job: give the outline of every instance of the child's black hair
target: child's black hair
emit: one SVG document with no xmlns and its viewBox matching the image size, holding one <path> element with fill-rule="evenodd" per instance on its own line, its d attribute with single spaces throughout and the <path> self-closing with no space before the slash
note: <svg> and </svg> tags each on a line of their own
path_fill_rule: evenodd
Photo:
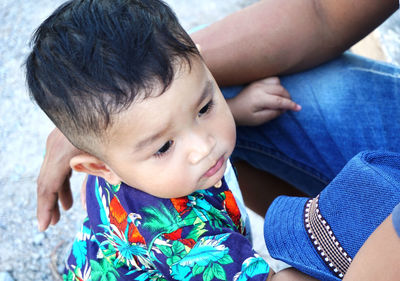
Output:
<svg viewBox="0 0 400 281">
<path fill-rule="evenodd" d="M 87 138 L 91 136 L 100 137 L 112 121 L 112 115 L 128 108 L 137 97 L 145 98 L 150 95 L 161 94 L 166 90 L 172 81 L 178 65 L 186 63 L 190 66 L 191 57 L 200 56 L 193 41 L 180 25 L 174 13 L 164 2 L 157 0 L 76 0 L 67 2 L 61 6 L 39 26 L 32 38 L 33 49 L 26 61 L 26 76 L 31 96 L 55 124 L 77 147 L 90 152 Z"/>
</svg>

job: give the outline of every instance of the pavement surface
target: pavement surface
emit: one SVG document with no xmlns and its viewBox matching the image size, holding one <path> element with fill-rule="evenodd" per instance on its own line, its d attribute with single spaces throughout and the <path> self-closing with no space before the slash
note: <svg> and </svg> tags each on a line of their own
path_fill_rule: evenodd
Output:
<svg viewBox="0 0 400 281">
<path fill-rule="evenodd" d="M 63 256 L 64 246 L 72 240 L 84 216 L 80 203 L 75 203 L 71 211 L 63 212 L 60 223 L 43 233 L 37 231 L 36 208 L 36 180 L 43 158 L 46 137 L 54 126 L 29 98 L 24 78 L 24 61 L 30 49 L 28 43 L 35 28 L 57 7 L 64 1 L 56 0 L 0 0 L 0 144 L 0 258 L 0 281 L 11 280 L 35 280 L 40 281 L 57 280 L 56 273 L 62 269 L 56 257 Z M 211 23 L 256 1 L 252 0 L 229 0 L 221 1 L 169 0 L 168 2 L 176 12 L 186 30 L 205 23 Z M 377 39 L 387 60 L 397 64 L 400 60 L 399 47 L 399 16 L 395 15 L 377 31 Z M 79 202 L 79 191 L 82 175 L 73 175 L 72 182 L 75 202 Z M 256 241 L 262 244 L 262 233 L 256 231 Z M 258 225 L 262 225 L 262 218 L 253 216 Z"/>
</svg>

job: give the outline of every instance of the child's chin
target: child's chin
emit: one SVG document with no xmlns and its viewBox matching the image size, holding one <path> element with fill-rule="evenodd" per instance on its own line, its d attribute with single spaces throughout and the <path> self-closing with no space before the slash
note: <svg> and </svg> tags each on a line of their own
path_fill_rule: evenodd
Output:
<svg viewBox="0 0 400 281">
<path fill-rule="evenodd" d="M 206 186 L 209 186 L 203 189 L 205 189 L 213 187 L 215 187 L 219 188 L 221 185 L 221 181 L 224 174 L 223 172 L 222 175 L 217 175 L 217 174 L 212 177 L 216 179 L 209 182 L 211 183 Z"/>
</svg>

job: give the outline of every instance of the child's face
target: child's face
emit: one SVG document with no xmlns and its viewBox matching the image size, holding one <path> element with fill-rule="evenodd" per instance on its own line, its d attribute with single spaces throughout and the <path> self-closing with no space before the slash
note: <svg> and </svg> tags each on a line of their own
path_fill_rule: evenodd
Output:
<svg viewBox="0 0 400 281">
<path fill-rule="evenodd" d="M 120 181 L 155 196 L 166 198 L 173 198 L 187 195 L 199 189 L 204 189 L 214 185 L 222 178 L 226 167 L 226 163 L 234 148 L 236 136 L 234 120 L 228 107 L 215 81 L 205 65 L 200 59 L 196 58 L 192 60 L 192 67 L 190 71 L 187 65 L 181 67 L 171 85 L 162 95 L 141 100 L 140 99 L 119 115 L 109 130 L 108 142 L 103 147 L 107 165 Z"/>
</svg>

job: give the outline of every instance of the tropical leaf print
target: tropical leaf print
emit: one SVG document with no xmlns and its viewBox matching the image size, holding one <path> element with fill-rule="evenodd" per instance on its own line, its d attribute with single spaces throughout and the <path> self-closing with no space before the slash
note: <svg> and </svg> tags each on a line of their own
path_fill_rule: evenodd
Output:
<svg viewBox="0 0 400 281">
<path fill-rule="evenodd" d="M 180 239 L 181 230 L 177 230 L 186 225 L 187 222 L 183 221 L 175 209 L 171 208 L 167 208 L 164 204 L 160 203 L 159 207 L 146 207 L 142 209 L 143 214 L 146 218 L 143 223 L 142 227 L 148 230 L 154 234 L 153 238 L 149 245 L 149 250 L 153 249 L 153 244 L 162 236 L 175 239 Z"/>
<path fill-rule="evenodd" d="M 143 265 L 146 268 L 155 268 L 151 261 L 151 259 L 147 253 L 147 248 L 144 237 L 140 233 L 136 226 L 140 225 L 141 215 L 133 213 L 127 214 L 120 202 L 115 194 L 110 201 L 109 194 L 100 196 L 101 192 L 98 193 L 97 200 L 101 199 L 101 202 L 106 204 L 103 206 L 110 206 L 104 208 L 104 214 L 108 214 L 109 218 L 106 224 L 98 225 L 105 230 L 97 235 L 107 238 L 100 244 L 104 257 L 114 264 L 114 266 L 119 267 L 127 265 L 129 269 L 134 268 L 141 271 Z M 112 192 L 119 188 L 119 186 L 115 186 L 107 185 L 108 188 L 113 188 Z M 99 187 L 100 192 L 103 188 Z M 101 207 L 103 205 L 98 202 Z M 103 189 L 107 191 L 108 193 L 108 189 Z"/>
<path fill-rule="evenodd" d="M 159 207 L 146 207 L 142 210 L 146 218 L 143 223 L 143 227 L 149 230 L 153 233 L 160 234 L 167 233 L 171 233 L 176 230 L 182 226 L 182 220 L 181 218 L 175 209 L 169 209 L 163 204 L 161 202 Z"/>
<path fill-rule="evenodd" d="M 204 223 L 199 220 L 200 221 L 195 221 L 191 230 L 185 238 L 188 240 L 193 240 L 194 243 L 205 233 L 207 232 L 205 223 Z M 191 248 L 194 246 L 192 245 L 190 248 Z"/>
<path fill-rule="evenodd" d="M 240 273 L 239 271 L 234 277 L 234 281 L 241 281 L 248 280 L 248 279 L 260 274 L 265 274 L 269 272 L 269 266 L 261 257 L 256 254 L 255 253 L 255 257 L 251 257 L 247 258 L 242 264 L 242 268 Z"/>
<path fill-rule="evenodd" d="M 205 199 L 203 194 L 199 192 L 196 192 L 188 196 L 192 206 L 193 210 L 199 219 L 200 218 L 203 222 L 209 222 L 211 226 L 215 229 L 220 229 L 224 225 L 229 224 L 228 218 L 218 209 L 213 206 Z"/>
<path fill-rule="evenodd" d="M 75 277 L 74 279 L 74 273 L 70 270 L 69 269 L 68 274 L 63 274 L 63 281 L 74 281 Z"/>
<path fill-rule="evenodd" d="M 90 264 L 92 269 L 91 276 L 91 280 L 94 281 L 117 281 L 119 276 L 119 274 L 112 264 L 110 263 L 105 259 L 102 259 L 98 262 L 94 260 L 90 260 Z"/>
<path fill-rule="evenodd" d="M 221 265 L 217 263 L 213 263 L 205 269 L 203 276 L 203 280 L 205 281 L 209 281 L 213 279 L 214 277 L 221 280 L 226 280 L 226 275 L 225 271 Z"/>
<path fill-rule="evenodd" d="M 105 247 L 109 246 L 108 249 L 112 252 L 103 251 L 106 255 L 108 252 L 108 257 L 114 260 L 113 264 L 121 266 L 126 264 L 129 269 L 133 267 L 139 270 L 142 269 L 142 265 L 146 268 L 154 268 L 150 258 L 147 253 L 147 249 L 146 245 L 139 243 L 130 243 L 126 235 L 114 225 L 110 225 L 103 234 L 99 234 L 107 239 L 100 244 L 101 247 Z"/>
<path fill-rule="evenodd" d="M 107 189 L 103 189 L 99 184 L 99 180 L 96 176 L 95 183 L 95 193 L 98 205 L 100 209 L 100 219 L 103 225 L 104 224 L 109 224 L 109 219 L 108 221 L 109 213 L 108 202 L 110 202 L 110 199 L 109 194 Z M 108 193 L 107 194 L 103 194 L 103 190 L 104 190 Z"/>
<path fill-rule="evenodd" d="M 143 193 L 138 193 L 119 185 L 113 186 L 96 178 L 92 183 L 96 188 L 91 190 L 92 218 L 86 221 L 73 246 L 64 276 L 64 281 L 90 280 L 97 281 L 112 281 L 120 279 L 142 281 L 165 281 L 170 279 L 188 281 L 195 279 L 208 281 L 232 279 L 233 275 L 240 270 L 233 278 L 240 281 L 250 279 L 259 274 L 269 273 L 269 266 L 248 247 L 248 252 L 236 249 L 235 244 L 249 243 L 246 238 L 238 234 L 243 224 L 238 207 L 232 193 L 226 189 L 201 190 L 184 197 L 173 199 L 159 199 Z M 98 212 L 94 216 L 93 211 Z"/>
<path fill-rule="evenodd" d="M 171 266 L 173 264 L 177 262 L 187 255 L 187 252 L 185 247 L 183 243 L 179 241 L 174 241 L 172 244 L 171 250 L 171 254 L 167 259 L 167 264 Z"/>
<path fill-rule="evenodd" d="M 172 275 L 175 279 L 182 280 L 189 280 L 196 275 L 202 274 L 203 280 L 212 280 L 214 277 L 221 280 L 226 280 L 226 274 L 224 269 L 220 264 L 227 264 L 234 261 L 229 254 L 229 249 L 222 243 L 228 238 L 230 234 L 221 234 L 221 235 L 202 237 L 190 251 L 190 252 L 171 266 Z M 221 263 L 222 260 L 225 263 Z"/>
<path fill-rule="evenodd" d="M 106 182 L 106 187 L 114 193 L 118 192 L 120 189 L 121 183 L 120 183 L 116 185 L 108 184 L 110 183 Z"/>
<path fill-rule="evenodd" d="M 86 281 L 91 280 L 91 267 L 90 267 L 88 262 L 87 262 L 84 267 L 83 269 L 73 266 L 69 270 L 67 275 L 65 274 L 61 277 L 63 277 L 63 281 Z"/>
<path fill-rule="evenodd" d="M 148 270 L 146 271 L 145 271 L 134 279 L 136 281 L 167 281 L 163 275 L 157 270 Z M 130 273 L 126 274 L 129 275 L 129 274 Z"/>
<path fill-rule="evenodd" d="M 72 250 L 72 254 L 74 255 L 76 262 L 77 267 L 81 268 L 82 267 L 83 267 L 86 261 L 87 250 L 86 246 L 87 247 L 86 241 L 79 240 L 75 240 L 73 244 Z"/>
<path fill-rule="evenodd" d="M 194 223 L 193 219 L 199 219 L 203 222 L 209 222 L 214 229 L 219 229 L 223 226 L 230 225 L 232 224 L 231 217 L 235 218 L 234 223 L 238 229 L 241 224 L 240 218 L 241 220 L 240 212 L 233 197 L 233 195 L 229 190 L 220 194 L 221 200 L 223 200 L 224 209 L 220 210 L 214 207 L 205 197 L 213 194 L 206 190 L 199 190 L 187 196 L 176 199 L 171 199 L 172 204 L 185 221 L 186 225 L 191 225 Z M 184 217 L 185 214 L 189 214 L 188 215 Z"/>
</svg>

